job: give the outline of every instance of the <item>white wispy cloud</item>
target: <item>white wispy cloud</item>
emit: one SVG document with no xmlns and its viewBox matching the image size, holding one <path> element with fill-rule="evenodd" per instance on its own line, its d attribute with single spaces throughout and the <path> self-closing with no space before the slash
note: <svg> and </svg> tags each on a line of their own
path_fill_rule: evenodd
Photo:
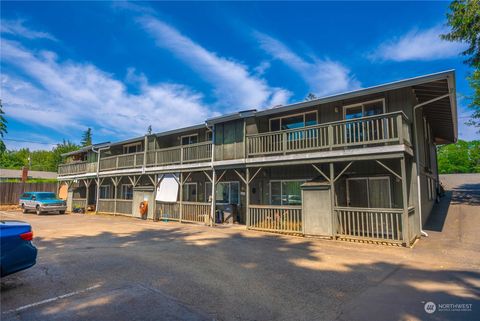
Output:
<svg viewBox="0 0 480 321">
<path fill-rule="evenodd" d="M 374 51 L 367 55 L 372 60 L 395 61 L 397 62 L 419 60 L 424 61 L 451 58 L 459 55 L 466 47 L 465 43 L 445 41 L 440 38 L 440 35 L 448 33 L 449 29 L 443 26 L 436 26 L 425 30 L 414 29 L 399 37 L 393 39 L 387 40 L 379 45 Z"/>
<path fill-rule="evenodd" d="M 285 104 L 292 94 L 286 89 L 269 86 L 266 80 L 262 78 L 258 73 L 251 72 L 246 65 L 232 59 L 221 56 L 214 52 L 208 50 L 181 33 L 178 30 L 154 16 L 147 14 L 143 14 L 137 18 L 138 21 L 149 34 L 155 39 L 157 46 L 164 48 L 170 51 L 183 62 L 195 71 L 208 82 L 213 86 L 215 95 L 219 104 L 225 106 L 232 110 L 237 110 L 241 108 L 261 108 L 268 107 L 279 104 Z"/>
<path fill-rule="evenodd" d="M 92 126 L 95 133 L 113 134 L 119 138 L 145 134 L 147 126 L 151 124 L 155 131 L 159 131 L 181 127 L 201 122 L 215 113 L 202 104 L 203 96 L 183 85 L 170 83 L 150 84 L 144 75 L 135 76 L 134 71 L 130 69 L 128 78 L 138 80 L 139 90 L 137 94 L 129 93 L 124 83 L 91 64 L 71 61 L 61 61 L 54 52 L 46 51 L 33 51 L 25 48 L 17 42 L 1 38 L 1 61 L 7 68 L 3 68 L 1 79 L 2 98 L 7 116 L 29 124 L 43 126 L 67 133 L 74 133 Z M 15 68 L 21 70 L 21 73 L 14 72 Z"/>
<path fill-rule="evenodd" d="M 54 41 L 58 40 L 52 35 L 46 32 L 32 30 L 24 26 L 25 20 L 14 20 L 2 19 L 0 23 L 0 32 L 6 34 L 10 34 L 21 37 L 29 39 L 48 39 Z"/>
<path fill-rule="evenodd" d="M 360 87 L 360 83 L 352 74 L 348 68 L 339 62 L 328 59 L 320 59 L 316 57 L 312 57 L 308 60 L 303 58 L 293 51 L 280 41 L 270 36 L 260 32 L 256 31 L 253 34 L 259 43 L 261 48 L 275 59 L 281 61 L 300 75 L 309 86 L 314 93 L 320 95 L 326 95 L 356 89 Z"/>
</svg>

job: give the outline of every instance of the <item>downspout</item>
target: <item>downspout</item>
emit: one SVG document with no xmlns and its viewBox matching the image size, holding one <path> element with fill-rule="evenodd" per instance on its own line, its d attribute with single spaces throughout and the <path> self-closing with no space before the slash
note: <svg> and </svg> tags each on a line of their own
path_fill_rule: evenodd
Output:
<svg viewBox="0 0 480 321">
<path fill-rule="evenodd" d="M 96 173 L 97 181 L 96 196 L 95 213 L 98 213 L 99 193 L 100 187 L 99 181 L 99 177 L 100 159 L 101 151 L 109 149 L 110 147 L 99 148 L 98 150 L 95 150 L 93 146 L 92 147 L 92 152 L 96 153 L 98 155 L 97 158 L 97 166 Z M 88 199 L 88 194 L 87 197 Z"/>
<path fill-rule="evenodd" d="M 415 130 L 414 140 L 415 148 L 416 167 L 417 175 L 417 193 L 418 205 L 419 221 L 420 231 L 423 236 L 428 237 L 428 233 L 426 233 L 423 229 L 422 215 L 421 196 L 420 173 L 420 168 L 418 148 L 418 133 L 416 117 L 416 110 L 436 101 L 443 99 L 450 96 L 450 93 L 449 93 L 416 105 L 413 108 L 413 122 Z M 438 168 L 437 171 L 438 173 Z"/>
</svg>

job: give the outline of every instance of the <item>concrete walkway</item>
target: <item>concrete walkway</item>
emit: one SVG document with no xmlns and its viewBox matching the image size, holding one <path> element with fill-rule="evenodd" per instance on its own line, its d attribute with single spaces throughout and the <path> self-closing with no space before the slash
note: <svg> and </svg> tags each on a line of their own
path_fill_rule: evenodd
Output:
<svg viewBox="0 0 480 321">
<path fill-rule="evenodd" d="M 39 253 L 38 264 L 32 268 L 1 280 L 1 320 L 376 320 L 480 320 L 480 232 L 480 206 L 465 195 L 465 181 L 460 177 L 456 184 L 448 185 L 450 191 L 437 208 L 428 227 L 429 237 L 421 239 L 414 249 L 275 235 L 236 228 L 213 228 L 184 224 L 142 221 L 124 217 L 81 215 L 25 215 L 15 212 L 1 213 L 1 219 L 23 219 L 32 224 Z M 470 312 L 439 311 L 445 304 L 472 304 Z M 431 314 L 425 312 L 424 305 L 430 301 L 436 303 L 437 311 Z M 467 192 L 474 196 L 480 190 L 473 182 Z"/>
</svg>

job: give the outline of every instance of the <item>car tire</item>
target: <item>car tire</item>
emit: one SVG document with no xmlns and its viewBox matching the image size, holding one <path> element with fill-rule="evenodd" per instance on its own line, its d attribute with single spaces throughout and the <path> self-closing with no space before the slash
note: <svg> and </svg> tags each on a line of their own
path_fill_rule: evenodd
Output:
<svg viewBox="0 0 480 321">
<path fill-rule="evenodd" d="M 60 214 L 65 214 L 65 213 L 64 209 L 63 211 L 59 211 Z"/>
<path fill-rule="evenodd" d="M 27 209 L 26 209 L 24 204 L 21 205 L 22 210 L 22 214 L 23 212 L 24 214 L 28 212 Z"/>
<path fill-rule="evenodd" d="M 36 210 L 36 214 L 39 215 L 43 212 L 41 211 L 39 206 L 37 204 Z"/>
</svg>

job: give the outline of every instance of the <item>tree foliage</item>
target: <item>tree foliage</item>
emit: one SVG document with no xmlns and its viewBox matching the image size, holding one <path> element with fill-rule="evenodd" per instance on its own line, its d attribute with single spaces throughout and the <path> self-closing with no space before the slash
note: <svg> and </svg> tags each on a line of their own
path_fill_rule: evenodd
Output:
<svg viewBox="0 0 480 321">
<path fill-rule="evenodd" d="M 2 168 L 13 169 L 20 169 L 24 166 L 29 166 L 31 170 L 48 171 L 56 172 L 60 163 L 62 162 L 61 154 L 76 150 L 80 148 L 80 146 L 65 140 L 60 144 L 59 144 L 50 151 L 43 150 L 31 151 L 27 148 L 23 148 L 15 151 L 6 151 L 0 155 L 0 163 Z"/>
<path fill-rule="evenodd" d="M 89 128 L 83 133 L 82 137 L 81 144 L 83 147 L 92 145 L 92 132 L 91 128 Z"/>
<path fill-rule="evenodd" d="M 468 142 L 466 141 L 460 140 L 455 144 L 439 146 L 437 151 L 438 159 L 439 173 L 443 174 L 454 173 L 480 173 L 480 141 L 476 140 Z"/>
<path fill-rule="evenodd" d="M 464 62 L 473 68 L 468 78 L 470 85 L 473 90 L 473 94 L 470 98 L 470 106 L 474 111 L 472 119 L 468 124 L 477 126 L 480 130 L 480 0 L 454 0 L 450 5 L 450 11 L 447 15 L 447 19 L 448 25 L 452 28 L 448 34 L 442 35 L 442 38 L 451 41 L 460 41 L 468 44 L 468 47 L 462 54 L 468 58 Z"/>
</svg>

